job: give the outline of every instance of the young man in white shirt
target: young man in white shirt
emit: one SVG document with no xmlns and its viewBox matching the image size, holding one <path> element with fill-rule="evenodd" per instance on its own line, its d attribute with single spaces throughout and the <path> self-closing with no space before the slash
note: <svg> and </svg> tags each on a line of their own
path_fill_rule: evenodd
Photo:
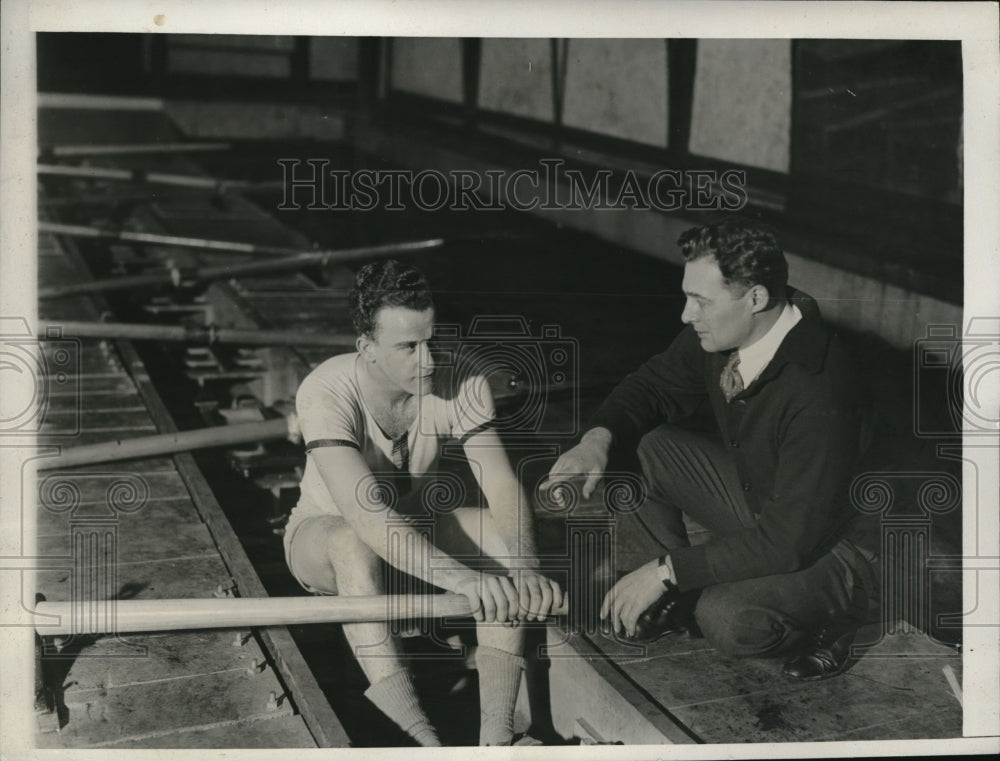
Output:
<svg viewBox="0 0 1000 761">
<path fill-rule="evenodd" d="M 469 598 L 477 623 L 476 663 L 479 674 L 481 709 L 480 745 L 511 744 L 514 709 L 523 666 L 524 621 L 540 620 L 564 602 L 560 585 L 538 573 L 531 508 L 491 423 L 495 416 L 489 385 L 482 376 L 460 377 L 437 371 L 430 348 L 435 313 L 427 282 L 419 271 L 391 260 L 368 264 L 358 274 L 349 299 L 357 336 L 357 353 L 335 356 L 320 365 L 300 384 L 296 407 L 308 454 L 299 503 L 291 514 L 285 536 L 286 557 L 292 573 L 306 589 L 320 593 L 351 595 L 386 594 L 386 561 L 417 578 Z M 343 630 L 371 684 L 365 695 L 422 746 L 441 744 L 419 703 L 410 676 L 401 662 L 398 644 L 385 623 L 344 624 Z M 460 441 L 489 508 L 463 507 L 445 512 L 423 497 L 425 488 L 433 483 L 443 444 Z M 435 520 L 431 537 L 409 524 L 416 517 Z"/>
</svg>

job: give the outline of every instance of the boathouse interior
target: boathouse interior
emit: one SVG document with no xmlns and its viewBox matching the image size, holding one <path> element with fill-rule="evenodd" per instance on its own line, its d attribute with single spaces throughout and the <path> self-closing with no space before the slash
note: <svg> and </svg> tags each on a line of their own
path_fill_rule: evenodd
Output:
<svg viewBox="0 0 1000 761">
<path fill-rule="evenodd" d="M 39 320 L 57 332 L 41 345 L 51 368 L 67 361 L 68 384 L 48 380 L 39 440 L 66 447 L 279 420 L 306 373 L 339 348 L 306 341 L 313 334 L 351 334 L 345 299 L 355 272 L 384 245 L 425 272 L 435 295 L 437 319 L 460 342 L 502 346 L 489 370 L 509 453 L 530 494 L 621 378 L 667 346 L 681 328 L 683 262 L 676 240 L 686 229 L 737 214 L 773 228 L 789 263 L 791 285 L 812 295 L 857 357 L 875 416 L 854 505 L 882 546 L 882 590 L 857 641 L 865 645 L 844 675 L 818 683 L 788 683 L 777 660 L 729 658 L 685 634 L 637 650 L 571 619 L 530 629 L 537 647 L 518 709 L 518 727 L 554 744 L 724 743 L 888 740 L 961 737 L 962 611 L 961 439 L 962 379 L 958 346 L 963 324 L 963 69 L 961 41 L 856 39 L 552 39 L 319 37 L 80 33 L 37 33 Z M 236 628 L 40 637 L 37 747 L 369 747 L 407 745 L 409 739 L 362 697 L 367 684 L 335 623 Z M 54 558 L 37 576 L 45 601 L 71 601 L 83 578 L 107 600 L 305 596 L 285 565 L 281 530 L 296 499 L 305 456 L 301 443 L 273 438 L 38 472 L 37 553 Z M 447 621 L 411 627 L 403 641 L 422 698 L 446 745 L 475 745 L 479 711 L 468 624 Z M 553 572 L 570 588 L 573 537 L 600 524 L 600 507 L 581 501 L 576 514 L 538 503 L 538 531 Z M 383 183 L 367 195 L 349 183 L 364 172 L 425 174 L 420 189 L 394 200 Z M 184 342 L 150 327 L 211 339 L 226 331 L 276 332 L 272 343 Z M 327 250 L 295 269 L 231 274 L 225 268 Z M 141 325 L 119 336 L 75 333 L 68 322 Z M 477 204 L 454 208 L 461 177 L 484 178 Z M 94 582 L 89 552 L 114 553 L 114 564 Z M 470 496 L 476 487 L 458 454 L 448 468 Z M 664 170 L 673 192 L 651 200 L 650 179 Z M 135 277 L 133 286 L 89 287 Z M 636 471 L 627 457 L 614 470 Z"/>
</svg>

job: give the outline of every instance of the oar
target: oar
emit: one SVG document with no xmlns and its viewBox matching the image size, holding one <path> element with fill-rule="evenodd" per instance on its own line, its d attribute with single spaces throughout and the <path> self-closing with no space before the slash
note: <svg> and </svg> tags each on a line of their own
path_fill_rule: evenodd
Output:
<svg viewBox="0 0 1000 761">
<path fill-rule="evenodd" d="M 318 623 L 350 623 L 471 616 L 473 611 L 465 595 L 447 593 L 428 595 L 348 596 L 319 596 L 252 598 L 118 600 L 36 603 L 35 615 L 51 621 L 36 620 L 36 631 L 43 636 L 55 636 L 79 633 L 106 633 L 147 632 L 215 628 L 241 628 Z M 74 626 L 74 609 L 87 612 L 86 621 L 80 621 Z M 569 611 L 565 604 L 560 609 L 552 611 L 552 615 L 565 615 Z"/>
<path fill-rule="evenodd" d="M 109 180 L 215 190 L 221 191 L 272 188 L 279 188 L 283 186 L 282 181 L 254 182 L 239 180 L 227 180 L 201 176 L 147 171 L 140 169 L 124 169 L 100 167 L 39 164 L 37 170 L 40 175 L 49 175 L 101 180 Z"/>
<path fill-rule="evenodd" d="M 286 438 L 295 439 L 299 436 L 297 419 L 292 412 L 288 416 L 259 422 L 215 426 L 203 429 L 116 440 L 67 448 L 56 458 L 43 458 L 38 461 L 38 470 L 52 470 L 102 462 L 127 460 L 228 445 Z"/>
<path fill-rule="evenodd" d="M 253 329 L 243 329 L 209 326 L 184 326 L 132 323 L 87 322 L 55 320 L 51 321 L 40 321 L 37 334 L 44 339 L 50 328 L 59 328 L 62 337 L 176 341 L 200 344 L 235 344 L 249 346 L 309 346 L 354 348 L 357 336 L 345 334 Z"/>
<path fill-rule="evenodd" d="M 236 241 L 178 236 L 138 231 L 120 230 L 109 230 L 87 225 L 72 225 L 41 220 L 37 223 L 39 232 L 76 237 L 85 237 L 148 245 L 173 246 L 252 255 L 285 256 L 302 253 L 302 250 L 286 247 L 266 246 Z"/>
<path fill-rule="evenodd" d="M 66 157 L 108 155 L 177 153 L 223 150 L 230 150 L 231 144 L 223 142 L 164 142 L 158 143 L 91 144 L 63 145 L 45 147 L 42 152 L 42 156 Z"/>
<path fill-rule="evenodd" d="M 271 260 L 197 268 L 188 271 L 172 270 L 41 288 L 38 292 L 38 298 L 56 298 L 87 293 L 106 292 L 160 285 L 178 285 L 182 282 L 199 282 L 227 278 L 295 270 L 317 265 L 324 266 L 335 262 L 339 263 L 381 256 L 389 256 L 444 246 L 446 241 L 441 238 L 357 247 L 352 248 L 304 252 L 287 249 L 292 254 Z M 179 242 L 171 245 L 186 245 Z"/>
<path fill-rule="evenodd" d="M 80 208 L 98 206 L 115 207 L 129 204 L 136 205 L 144 203 L 161 202 L 179 198 L 190 199 L 191 190 L 172 188 L 157 192 L 151 189 L 126 193 L 108 193 L 77 195 L 48 195 L 39 198 L 39 207 L 47 209 L 57 209 L 69 207 Z"/>
</svg>

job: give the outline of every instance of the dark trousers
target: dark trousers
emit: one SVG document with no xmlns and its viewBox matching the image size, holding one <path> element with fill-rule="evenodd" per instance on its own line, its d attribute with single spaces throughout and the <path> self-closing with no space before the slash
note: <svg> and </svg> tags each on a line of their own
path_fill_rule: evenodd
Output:
<svg viewBox="0 0 1000 761">
<path fill-rule="evenodd" d="M 810 566 L 795 572 L 717 584 L 703 589 L 695 611 L 697 622 L 708 642 L 727 655 L 765 657 L 779 654 L 794 647 L 804 632 L 832 618 L 851 617 L 861 621 L 867 609 L 873 559 L 844 539 Z M 621 514 L 616 519 L 617 568 L 629 570 L 676 547 L 690 545 L 682 511 L 715 536 L 753 526 L 757 519 L 745 501 L 732 456 L 713 435 L 664 425 L 644 436 L 637 451 L 649 489 L 646 501 L 636 512 Z"/>
</svg>

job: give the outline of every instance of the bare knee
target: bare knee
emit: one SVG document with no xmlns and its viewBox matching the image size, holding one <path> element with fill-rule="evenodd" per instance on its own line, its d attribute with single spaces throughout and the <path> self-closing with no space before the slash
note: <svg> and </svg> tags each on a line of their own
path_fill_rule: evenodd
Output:
<svg viewBox="0 0 1000 761">
<path fill-rule="evenodd" d="M 370 595 L 381 594 L 384 589 L 383 579 L 384 565 L 376 553 L 366 544 L 360 538 L 352 528 L 344 527 L 330 533 L 327 544 L 327 553 L 331 564 L 336 573 L 338 593 L 350 595 Z"/>
</svg>

